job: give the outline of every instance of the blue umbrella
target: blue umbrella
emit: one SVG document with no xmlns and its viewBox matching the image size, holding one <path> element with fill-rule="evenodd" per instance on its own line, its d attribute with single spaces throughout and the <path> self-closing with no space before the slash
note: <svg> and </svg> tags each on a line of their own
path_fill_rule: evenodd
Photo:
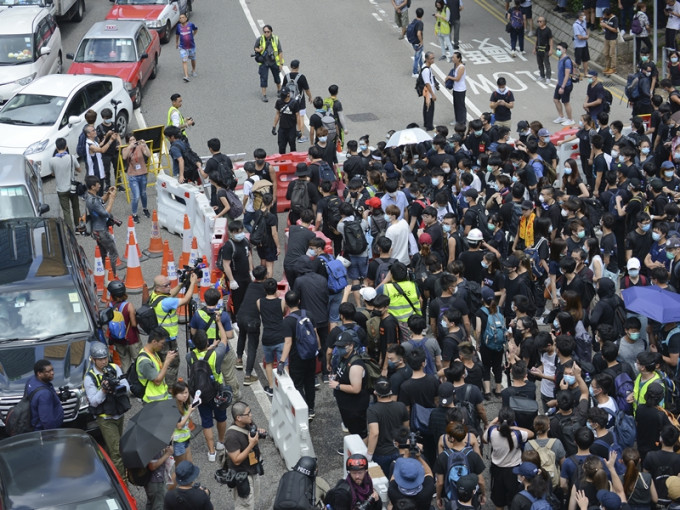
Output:
<svg viewBox="0 0 680 510">
<path fill-rule="evenodd" d="M 627 310 L 638 313 L 658 322 L 663 324 L 675 322 L 680 322 L 680 294 L 664 290 L 656 286 L 636 286 L 622 290 L 622 296 Z"/>
</svg>

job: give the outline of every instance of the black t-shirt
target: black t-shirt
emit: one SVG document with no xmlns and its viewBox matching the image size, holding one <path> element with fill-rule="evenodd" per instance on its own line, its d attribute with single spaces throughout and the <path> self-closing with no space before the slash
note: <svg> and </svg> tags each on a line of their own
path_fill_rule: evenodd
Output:
<svg viewBox="0 0 680 510">
<path fill-rule="evenodd" d="M 292 339 L 292 343 L 288 358 L 289 365 L 302 361 L 297 350 L 297 339 L 296 335 L 298 319 L 290 314 L 284 318 L 282 327 L 283 331 L 284 339 L 289 337 Z M 301 311 L 299 310 L 291 313 L 297 316 L 301 316 Z"/>
<path fill-rule="evenodd" d="M 441 225 L 437 221 L 435 223 L 425 228 L 424 232 L 429 234 L 432 239 L 431 251 L 439 256 L 440 260 L 443 259 L 443 234 Z"/>
<path fill-rule="evenodd" d="M 397 501 L 402 499 L 412 501 L 414 502 L 414 507 L 420 509 L 429 508 L 436 490 L 435 482 L 433 476 L 426 476 L 423 482 L 423 488 L 419 493 L 413 496 L 406 496 L 401 493 L 395 480 L 390 480 L 388 487 L 388 496 L 393 505 L 396 505 Z"/>
<path fill-rule="evenodd" d="M 483 459 L 472 449 L 467 456 L 467 460 L 470 474 L 478 475 L 484 472 L 485 466 Z M 438 455 L 434 465 L 433 471 L 435 475 L 447 475 L 448 461 L 448 456 L 446 451 L 445 451 Z"/>
<path fill-rule="evenodd" d="M 298 102 L 291 100 L 286 102 L 282 99 L 278 99 L 275 105 L 275 109 L 280 113 L 279 124 L 279 129 L 295 129 L 297 125 L 297 118 L 296 114 L 300 108 Z"/>
<path fill-rule="evenodd" d="M 477 387 L 481 392 L 483 389 L 483 367 L 481 363 L 477 360 L 475 360 L 472 367 L 468 367 L 466 364 L 467 375 L 464 379 L 465 383 Z"/>
<path fill-rule="evenodd" d="M 397 452 L 397 448 L 393 445 L 394 434 L 404 423 L 410 419 L 405 405 L 401 402 L 381 402 L 379 401 L 368 408 L 366 415 L 368 424 L 377 423 L 379 428 L 379 433 L 374 455 L 391 455 Z"/>
<path fill-rule="evenodd" d="M 680 454 L 673 452 L 659 450 L 648 452 L 644 459 L 643 466 L 644 470 L 652 474 L 653 479 L 665 474 L 673 476 L 680 473 Z M 663 479 L 663 491 L 658 494 L 667 494 L 667 489 L 665 486 L 665 479 Z M 659 485 L 657 485 L 657 491 L 659 491 Z"/>
<path fill-rule="evenodd" d="M 639 451 L 646 452 L 659 449 L 659 438 L 664 427 L 670 423 L 665 413 L 659 410 L 655 407 L 651 407 L 646 405 L 639 405 L 636 412 L 637 434 L 637 447 Z"/>
<path fill-rule="evenodd" d="M 615 235 L 611 232 L 602 236 L 600 244 L 601 251 L 603 255 L 609 255 L 609 263 L 606 267 L 606 269 L 614 273 L 617 273 L 619 268 L 617 256 L 618 252 L 618 248 Z"/>
<path fill-rule="evenodd" d="M 306 256 L 306 253 L 310 240 L 315 238 L 316 236 L 313 231 L 301 225 L 290 225 L 289 232 L 287 249 L 284 261 L 284 267 L 289 268 L 301 257 Z"/>
<path fill-rule="evenodd" d="M 225 264 L 231 261 L 231 268 L 234 279 L 238 282 L 250 282 L 250 269 L 248 257 L 250 252 L 249 242 L 247 240 L 237 241 L 230 239 L 222 246 L 222 257 Z"/>
<path fill-rule="evenodd" d="M 611 133 L 609 127 L 604 128 L 600 128 L 597 133 L 602 136 L 603 140 L 603 145 L 602 149 L 603 153 L 610 154 L 614 143 L 613 135 Z"/>
<path fill-rule="evenodd" d="M 367 271 L 367 280 L 375 281 L 377 274 L 378 268 L 381 263 L 391 263 L 397 260 L 390 257 L 379 257 L 374 259 L 369 263 Z"/>
<path fill-rule="evenodd" d="M 495 102 L 502 100 L 506 103 L 511 103 L 515 101 L 514 94 L 508 89 L 504 92 L 506 93 L 502 94 L 496 90 L 491 94 L 490 101 Z M 509 121 L 511 118 L 511 109 L 504 105 L 497 105 L 495 109 L 495 117 L 497 121 Z"/>
<path fill-rule="evenodd" d="M 300 296 L 301 300 L 301 308 L 305 309 L 318 328 L 325 327 L 328 323 L 329 319 L 328 312 L 328 295 L 327 280 L 317 273 L 309 272 L 295 278 L 294 289 Z"/>
<path fill-rule="evenodd" d="M 535 31 L 536 37 L 536 45 L 537 51 L 540 47 L 543 50 L 547 51 L 549 48 L 550 41 L 553 37 L 552 30 L 548 27 L 542 29 L 538 29 Z"/>
<path fill-rule="evenodd" d="M 292 71 L 288 74 L 284 75 L 282 86 L 284 90 L 288 82 L 288 78 L 290 77 L 291 81 L 295 81 L 297 77 L 297 87 L 300 95 L 298 101 L 299 105 L 299 109 L 305 109 L 306 107 L 305 98 L 306 96 L 304 92 L 309 90 L 308 82 L 304 74 Z"/>
<path fill-rule="evenodd" d="M 424 39 L 424 34 L 422 34 L 424 28 L 424 24 L 422 20 L 418 19 L 414 20 L 415 25 L 415 29 L 414 31 L 417 37 L 418 32 L 421 32 L 421 35 Z"/>
<path fill-rule="evenodd" d="M 392 373 L 389 377 L 392 389 L 393 394 L 398 396 L 400 391 L 401 386 L 403 382 L 410 379 L 413 373 L 412 369 L 407 365 L 403 367 L 398 369 Z"/>
<path fill-rule="evenodd" d="M 366 331 L 362 327 L 355 323 L 344 323 L 340 325 L 333 328 L 328 335 L 327 345 L 333 346 L 335 342 L 345 330 L 352 330 L 356 332 L 362 346 L 366 346 L 366 337 L 367 339 Z"/>
<path fill-rule="evenodd" d="M 226 432 L 224 444 L 227 453 L 241 452 L 247 448 L 249 435 L 240 431 L 229 428 Z M 250 465 L 250 456 L 237 466 L 232 462 L 230 457 L 227 454 L 227 458 L 225 468 L 231 468 L 238 472 L 247 472 L 252 475 L 256 475 L 257 471 L 257 463 Z M 259 446 L 256 446 L 253 451 L 257 453 L 256 454 L 259 458 Z"/>
<path fill-rule="evenodd" d="M 484 270 L 481 265 L 483 259 L 486 252 L 481 250 L 475 250 L 473 251 L 465 251 L 460 255 L 459 260 L 463 262 L 465 267 L 464 276 L 467 280 L 476 282 L 481 284 L 482 280 L 482 274 Z"/>
<path fill-rule="evenodd" d="M 425 377 L 414 379 L 412 376 L 409 380 L 402 382 L 399 393 L 398 400 L 411 408 L 416 402 L 424 407 L 431 408 L 435 408 L 435 399 L 437 396 L 437 391 L 439 386 L 439 382 L 438 378 L 432 375 L 426 374 Z"/>
<path fill-rule="evenodd" d="M 307 191 L 309 198 L 310 206 L 311 210 L 311 204 L 317 204 L 321 197 L 317 186 L 311 181 L 306 181 L 307 185 Z M 291 209 L 289 213 L 289 218 L 291 226 L 296 224 L 299 218 L 300 220 L 300 215 Z M 294 186 L 293 183 L 296 181 L 292 181 L 289 185 L 286 192 L 286 199 L 290 200 L 291 198 Z M 305 251 L 307 249 L 305 246 Z"/>
<path fill-rule="evenodd" d="M 242 302 L 237 315 L 237 321 L 245 326 L 248 321 L 259 317 L 258 311 L 256 305 L 256 300 L 264 298 L 266 294 L 264 290 L 263 283 L 259 281 L 256 281 L 249 284 L 247 288 Z"/>
<path fill-rule="evenodd" d="M 366 176 L 366 166 L 363 159 L 357 155 L 350 155 L 345 161 L 343 165 L 343 170 L 347 175 L 348 182 L 354 176 Z M 310 120 L 310 126 L 311 124 L 311 118 Z"/>
<path fill-rule="evenodd" d="M 530 381 L 526 381 L 523 386 L 512 386 L 504 389 L 501 393 L 502 402 L 504 407 L 509 407 L 509 400 L 511 396 L 518 396 L 533 400 L 537 399 L 536 398 L 536 386 L 534 382 Z"/>
<path fill-rule="evenodd" d="M 596 442 L 593 443 L 590 448 L 590 453 L 594 455 L 598 456 L 604 459 L 609 459 L 609 454 L 610 448 L 614 443 L 614 438 L 613 433 L 609 432 L 602 436 L 595 439 Z"/>
<path fill-rule="evenodd" d="M 589 112 L 590 116 L 595 119 L 599 113 L 603 110 L 605 101 L 605 93 L 603 85 L 599 82 L 593 85 L 589 84 L 587 88 L 587 102 L 592 103 L 598 99 L 602 99 L 602 101 L 599 105 L 590 107 Z"/>
<path fill-rule="evenodd" d="M 452 362 L 459 357 L 459 344 L 465 341 L 467 336 L 464 328 L 460 327 L 457 332 L 449 332 L 442 341 L 442 361 Z"/>
<path fill-rule="evenodd" d="M 554 161 L 558 159 L 557 156 L 557 152 L 555 146 L 549 141 L 545 146 L 541 147 L 540 144 L 537 149 L 537 153 L 541 156 L 546 163 L 552 166 Z"/>
<path fill-rule="evenodd" d="M 466 401 L 472 404 L 475 408 L 484 402 L 483 395 L 479 387 L 470 383 L 466 379 L 464 384 L 460 386 L 454 387 L 455 397 L 455 402 L 458 403 Z M 475 411 L 475 415 L 478 423 L 468 424 L 468 427 L 480 434 L 482 431 L 479 426 L 479 417 Z M 468 371 L 468 377 L 470 372 Z"/>
<path fill-rule="evenodd" d="M 626 250 L 632 250 L 632 257 L 638 258 L 638 260 L 643 261 L 650 250 L 653 243 L 651 232 L 648 231 L 641 235 L 635 229 L 627 234 L 625 240 Z M 643 265 L 642 272 L 645 272 Z"/>
<path fill-rule="evenodd" d="M 184 510 L 189 508 L 199 510 L 213 510 L 214 507 L 210 501 L 210 497 L 206 492 L 199 488 L 193 488 L 187 489 L 181 489 L 177 488 L 167 492 L 164 499 L 164 510 Z"/>
<path fill-rule="evenodd" d="M 211 158 L 206 161 L 204 169 L 205 173 L 209 176 L 212 181 L 216 180 L 213 176 L 215 175 L 218 169 L 218 162 L 223 164 L 222 165 L 230 174 L 231 179 L 234 180 L 233 168 L 233 164 L 230 158 L 226 155 L 221 153 L 216 153 Z M 226 185 L 230 183 L 224 183 Z"/>
</svg>

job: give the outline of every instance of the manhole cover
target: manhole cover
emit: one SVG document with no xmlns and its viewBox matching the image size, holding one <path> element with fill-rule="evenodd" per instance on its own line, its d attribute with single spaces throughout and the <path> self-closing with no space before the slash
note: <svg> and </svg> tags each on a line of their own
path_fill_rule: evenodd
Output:
<svg viewBox="0 0 680 510">
<path fill-rule="evenodd" d="M 354 122 L 361 122 L 374 121 L 379 119 L 375 114 L 371 113 L 359 113 L 357 114 L 349 114 L 345 116 L 349 119 Z"/>
</svg>

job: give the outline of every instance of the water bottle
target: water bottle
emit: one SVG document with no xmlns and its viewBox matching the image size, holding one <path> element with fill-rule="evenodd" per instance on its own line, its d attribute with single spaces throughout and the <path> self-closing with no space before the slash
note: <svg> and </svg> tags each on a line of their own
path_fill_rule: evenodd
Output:
<svg viewBox="0 0 680 510">
<path fill-rule="evenodd" d="M 587 371 L 585 374 L 584 380 L 587 385 L 589 385 L 590 384 L 592 379 L 589 373 Z"/>
</svg>

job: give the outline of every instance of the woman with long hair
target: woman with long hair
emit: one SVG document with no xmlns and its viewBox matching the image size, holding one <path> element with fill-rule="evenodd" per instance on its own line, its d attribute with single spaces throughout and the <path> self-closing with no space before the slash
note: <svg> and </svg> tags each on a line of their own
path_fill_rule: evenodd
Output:
<svg viewBox="0 0 680 510">
<path fill-rule="evenodd" d="M 508 243 L 503 226 L 503 220 L 500 213 L 496 212 L 489 215 L 487 222 L 487 227 L 492 236 L 488 243 L 489 245 L 493 247 L 499 252 L 501 259 L 505 259 L 508 254 Z"/>
<path fill-rule="evenodd" d="M 184 460 L 192 461 L 192 455 L 190 446 L 191 432 L 189 426 L 189 422 L 191 414 L 194 409 L 191 406 L 191 398 L 188 386 L 186 382 L 182 380 L 178 380 L 171 389 L 171 393 L 174 398 L 180 416 L 175 427 L 172 437 L 173 447 L 173 455 L 177 465 Z"/>
<path fill-rule="evenodd" d="M 572 487 L 569 499 L 568 510 L 577 510 L 577 504 L 576 499 L 577 492 L 582 492 L 589 502 L 588 506 L 600 506 L 597 496 L 598 490 L 610 490 L 610 484 L 608 480 L 607 473 L 604 468 L 602 459 L 594 455 L 590 455 L 583 461 L 582 468 L 582 477 L 576 480 Z M 613 469 L 614 474 L 612 478 L 618 480 L 619 487 L 621 484 L 620 480 Z"/>
<path fill-rule="evenodd" d="M 508 407 L 501 407 L 498 416 L 489 425 L 483 436 L 483 442 L 491 444 L 491 464 L 490 468 L 491 484 L 491 499 L 497 510 L 502 510 L 505 506 L 509 506 L 520 489 L 516 474 L 512 470 L 521 464 L 522 446 L 530 439 L 534 437 L 534 433 L 529 430 L 514 426 L 515 420 L 515 412 Z"/>
<path fill-rule="evenodd" d="M 505 296 L 505 276 L 501 268 L 499 259 L 493 252 L 487 252 L 483 257 L 481 262 L 482 268 L 482 285 L 491 288 L 494 292 L 500 308 L 502 306 Z"/>
<path fill-rule="evenodd" d="M 602 259 L 600 247 L 598 239 L 595 237 L 591 237 L 585 241 L 585 245 L 584 247 L 588 254 L 588 258 L 590 261 L 589 268 L 593 273 L 593 284 L 595 285 L 603 275 L 604 264 Z"/>
<path fill-rule="evenodd" d="M 626 469 L 623 479 L 623 484 L 625 495 L 631 510 L 647 510 L 651 508 L 652 504 L 656 504 L 658 499 L 657 492 L 650 473 L 641 471 L 641 461 L 639 452 L 634 448 L 625 448 L 622 453 L 622 459 Z"/>
<path fill-rule="evenodd" d="M 581 198 L 588 198 L 590 195 L 585 183 L 580 178 L 577 162 L 572 158 L 570 158 L 565 161 L 560 189 L 570 196 L 575 196 Z"/>
<path fill-rule="evenodd" d="M 465 103 L 466 89 L 466 69 L 462 58 L 462 54 L 458 51 L 454 51 L 452 58 L 453 67 L 446 79 L 447 88 L 452 88 L 453 103 L 455 122 L 461 123 L 465 123 L 467 118 L 467 112 Z"/>
<path fill-rule="evenodd" d="M 494 395 L 500 398 L 502 377 L 503 371 L 502 367 L 503 363 L 504 343 L 499 346 L 495 337 L 486 338 L 487 324 L 492 320 L 492 328 L 497 320 L 493 316 L 501 313 L 498 304 L 495 294 L 491 288 L 484 286 L 481 293 L 483 306 L 476 312 L 475 327 L 475 336 L 481 357 L 483 368 L 483 379 L 484 395 L 486 399 L 490 398 L 491 391 L 490 374 L 492 369 L 494 373 L 495 387 Z M 501 329 L 504 335 L 505 324 L 505 320 L 501 315 Z"/>
</svg>

